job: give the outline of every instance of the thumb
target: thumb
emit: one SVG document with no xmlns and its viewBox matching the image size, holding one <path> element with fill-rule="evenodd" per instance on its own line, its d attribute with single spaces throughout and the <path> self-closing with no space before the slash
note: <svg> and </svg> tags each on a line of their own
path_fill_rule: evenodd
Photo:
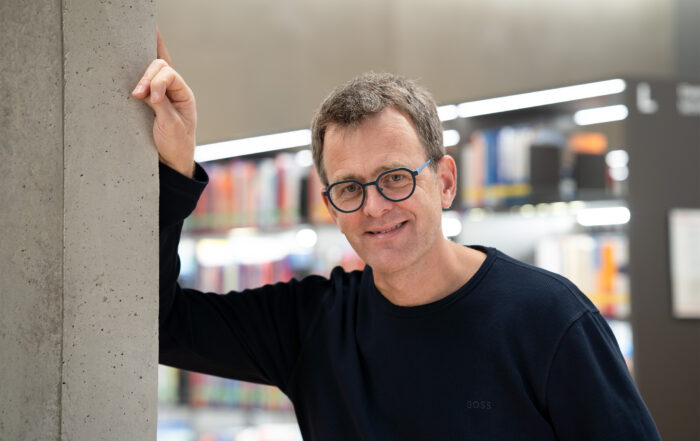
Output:
<svg viewBox="0 0 700 441">
<path fill-rule="evenodd" d="M 171 66 L 173 65 L 172 60 L 170 56 L 166 46 L 163 38 L 160 32 L 158 27 L 156 27 L 157 35 L 157 57 L 164 60 Z"/>
</svg>

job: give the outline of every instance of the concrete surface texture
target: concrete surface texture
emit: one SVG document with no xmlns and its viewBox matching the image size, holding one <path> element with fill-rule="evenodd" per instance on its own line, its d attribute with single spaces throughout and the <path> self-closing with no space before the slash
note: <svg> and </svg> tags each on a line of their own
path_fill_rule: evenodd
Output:
<svg viewBox="0 0 700 441">
<path fill-rule="evenodd" d="M 155 54 L 155 8 L 152 2 L 120 1 L 57 0 L 32 2 L 3 2 L 0 6 L 0 87 L 0 122 L 3 134 L 0 173 L 4 189 L 1 197 L 0 300 L 0 440 L 155 440 L 157 413 L 157 230 L 158 202 L 157 157 L 151 137 L 152 114 L 145 105 L 130 98 L 129 92 Z"/>
<path fill-rule="evenodd" d="M 0 356 L 0 440 L 56 440 L 60 425 L 62 273 L 63 221 L 63 137 L 61 23 L 60 1 L 46 0 L 34 2 L 0 2 L 0 182 L 3 186 L 0 195 Z"/>
</svg>

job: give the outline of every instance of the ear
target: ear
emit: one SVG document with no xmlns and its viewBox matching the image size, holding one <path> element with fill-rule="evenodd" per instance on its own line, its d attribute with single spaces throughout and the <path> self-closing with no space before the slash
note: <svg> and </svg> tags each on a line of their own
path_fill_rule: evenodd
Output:
<svg viewBox="0 0 700 441">
<path fill-rule="evenodd" d="M 458 183 L 457 184 L 456 164 L 454 159 L 449 155 L 445 155 L 439 160 L 438 165 L 437 176 L 441 199 L 442 208 L 447 209 L 451 206 L 457 193 Z"/>
<path fill-rule="evenodd" d="M 321 191 L 321 195 L 324 203 L 328 211 L 331 218 L 336 225 L 338 225 L 337 221 L 337 217 L 338 213 L 337 212 L 330 202 L 328 198 L 324 193 L 322 189 Z"/>
</svg>

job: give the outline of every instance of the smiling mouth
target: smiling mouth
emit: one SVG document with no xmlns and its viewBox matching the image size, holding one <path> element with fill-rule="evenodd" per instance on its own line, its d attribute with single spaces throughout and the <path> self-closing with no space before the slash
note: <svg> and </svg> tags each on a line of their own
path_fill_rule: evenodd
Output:
<svg viewBox="0 0 700 441">
<path fill-rule="evenodd" d="M 376 231 L 368 231 L 368 233 L 374 235 L 381 234 L 385 234 L 396 230 L 403 226 L 406 222 L 406 221 L 398 223 L 394 226 L 384 230 Z"/>
</svg>

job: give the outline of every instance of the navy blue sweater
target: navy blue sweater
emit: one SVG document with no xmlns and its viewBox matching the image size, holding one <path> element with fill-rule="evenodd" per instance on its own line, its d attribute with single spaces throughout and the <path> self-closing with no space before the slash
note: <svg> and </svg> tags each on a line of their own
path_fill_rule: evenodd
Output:
<svg viewBox="0 0 700 441">
<path fill-rule="evenodd" d="M 318 276 L 222 295 L 181 288 L 176 281 L 180 270 L 177 250 L 183 219 L 191 213 L 209 178 L 198 165 L 193 181 L 161 164 L 160 251 L 160 363 L 185 369 L 277 386 L 292 400 L 304 440 L 431 441 L 462 440 L 636 440 L 660 440 L 656 428 L 629 374 L 612 332 L 591 302 L 567 279 L 512 259 L 494 248 L 474 247 L 487 253 L 487 260 L 464 286 L 441 300 L 420 306 L 404 307 L 392 304 L 375 288 L 371 267 L 349 273 L 334 268 L 329 279 Z"/>
</svg>

